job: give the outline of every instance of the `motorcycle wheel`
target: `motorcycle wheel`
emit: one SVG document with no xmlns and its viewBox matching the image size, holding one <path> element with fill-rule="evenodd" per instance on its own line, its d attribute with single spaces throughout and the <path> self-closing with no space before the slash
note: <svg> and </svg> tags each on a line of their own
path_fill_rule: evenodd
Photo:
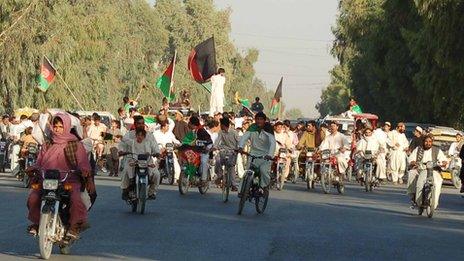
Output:
<svg viewBox="0 0 464 261">
<path fill-rule="evenodd" d="M 231 185 L 227 173 L 225 173 L 223 174 L 222 187 L 222 199 L 225 204 L 228 200 L 229 195 L 230 191 L 230 187 Z"/>
<path fill-rule="evenodd" d="M 60 253 L 63 255 L 69 255 L 70 253 L 70 246 L 68 245 L 63 245 L 65 246 L 60 246 Z"/>
<path fill-rule="evenodd" d="M 353 167 L 351 166 L 349 166 L 346 172 L 346 177 L 348 182 L 351 182 L 352 180 Z"/>
<path fill-rule="evenodd" d="M 291 181 L 293 184 L 296 184 L 298 176 L 298 174 L 296 170 L 295 164 L 293 164 L 292 171 L 293 175 Z"/>
<path fill-rule="evenodd" d="M 29 184 L 30 182 L 29 176 L 25 173 L 21 174 L 23 175 L 22 184 L 24 188 L 27 188 L 31 185 Z"/>
<path fill-rule="evenodd" d="M 429 194 L 429 204 L 426 208 L 426 211 L 428 218 L 432 218 L 434 213 L 435 207 L 435 195 L 434 191 L 431 191 Z"/>
<path fill-rule="evenodd" d="M 264 213 L 265 210 L 267 206 L 269 194 L 269 190 L 268 188 L 264 188 L 263 191 L 263 196 L 255 197 L 255 205 L 257 213 L 261 214 Z"/>
<path fill-rule="evenodd" d="M 343 184 L 339 183 L 336 185 L 338 193 L 340 194 L 344 194 L 345 188 Z"/>
<path fill-rule="evenodd" d="M 147 186 L 144 184 L 140 184 L 139 187 L 138 204 L 138 206 L 140 214 L 144 214 L 145 212 L 146 200 L 148 199 L 146 198 L 147 192 Z"/>
<path fill-rule="evenodd" d="M 452 172 L 452 182 L 455 188 L 460 189 L 462 184 L 461 181 L 461 179 L 459 177 L 460 174 L 458 170 L 456 169 L 455 168 Z"/>
<path fill-rule="evenodd" d="M 137 212 L 138 202 L 137 200 L 133 200 L 131 203 L 131 208 L 132 212 L 135 212 L 133 213 Z"/>
<path fill-rule="evenodd" d="M 313 174 L 311 170 L 312 169 L 308 169 L 306 172 L 306 180 L 307 188 L 308 190 L 313 189 L 314 189 L 314 185 Z"/>
<path fill-rule="evenodd" d="M 253 172 L 247 171 L 244 178 L 240 193 L 241 193 L 240 201 L 239 202 L 238 215 L 241 215 L 245 204 L 247 199 L 248 199 L 250 190 L 253 180 Z"/>
<path fill-rule="evenodd" d="M 424 208 L 423 207 L 419 207 L 418 210 L 418 215 L 422 216 L 421 215 L 423 214 Z"/>
<path fill-rule="evenodd" d="M 174 177 L 174 167 L 171 165 L 169 168 L 168 183 L 169 185 L 173 185 L 174 183 L 175 178 Z"/>
<path fill-rule="evenodd" d="M 48 214 L 41 214 L 38 234 L 39 238 L 39 244 L 40 254 L 42 258 L 46 260 L 50 258 L 52 252 L 53 246 L 53 242 L 48 238 L 48 234 L 50 229 L 53 224 L 53 219 L 51 213 L 46 213 Z"/>
<path fill-rule="evenodd" d="M 189 177 L 182 171 L 180 174 L 178 185 L 179 191 L 181 195 L 185 195 L 188 191 L 190 184 Z"/>
<path fill-rule="evenodd" d="M 332 182 L 330 176 L 329 170 L 326 169 L 321 175 L 321 186 L 324 193 L 326 194 L 330 193 L 330 187 Z"/>
</svg>

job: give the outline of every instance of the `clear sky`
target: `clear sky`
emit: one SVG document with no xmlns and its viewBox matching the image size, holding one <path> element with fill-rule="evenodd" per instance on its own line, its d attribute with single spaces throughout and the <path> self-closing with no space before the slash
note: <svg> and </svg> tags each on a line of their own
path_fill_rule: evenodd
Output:
<svg viewBox="0 0 464 261">
<path fill-rule="evenodd" d="M 328 72 L 337 61 L 329 53 L 333 37 L 331 29 L 335 22 L 339 0 L 214 0 L 217 7 L 221 9 L 228 7 L 232 7 L 232 30 L 231 37 L 239 50 L 244 50 L 251 47 L 257 48 L 260 52 L 259 61 L 255 64 L 256 76 L 264 81 L 269 89 L 275 90 L 281 76 L 284 76 L 283 93 L 283 100 L 289 108 L 300 108 L 306 116 L 319 116 L 315 106 L 320 99 L 321 91 L 331 81 Z"/>
</svg>

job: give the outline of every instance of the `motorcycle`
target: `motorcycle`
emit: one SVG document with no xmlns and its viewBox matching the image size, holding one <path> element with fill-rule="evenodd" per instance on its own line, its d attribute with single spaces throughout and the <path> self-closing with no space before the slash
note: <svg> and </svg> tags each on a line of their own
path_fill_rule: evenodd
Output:
<svg viewBox="0 0 464 261">
<path fill-rule="evenodd" d="M 337 161 L 335 156 L 331 155 L 330 150 L 323 150 L 321 153 L 321 185 L 323 190 L 326 195 L 330 192 L 331 185 L 338 189 L 337 190 L 339 194 L 344 194 L 344 187 L 343 180 L 338 173 Z"/>
<path fill-rule="evenodd" d="M 375 157 L 372 152 L 373 151 L 367 150 L 364 153 L 363 161 L 363 165 L 362 169 L 363 175 L 362 175 L 366 193 L 367 192 L 372 191 L 375 186 L 376 188 L 379 184 L 377 179 L 373 173 L 374 171 L 374 159 Z"/>
<path fill-rule="evenodd" d="M 460 163 L 460 158 L 459 158 L 457 153 L 455 154 L 454 154 L 450 161 L 449 170 L 450 168 L 452 182 L 454 187 L 460 189 L 462 184 L 461 185 L 460 172 L 461 168 Z"/>
<path fill-rule="evenodd" d="M 140 212 L 141 215 L 145 213 L 146 202 L 148 198 L 149 174 L 149 168 L 153 168 L 156 166 L 148 163 L 149 158 L 154 155 L 140 154 L 132 154 L 137 157 L 130 162 L 128 166 L 134 167 L 135 179 L 129 188 L 129 198 L 126 202 L 131 206 L 132 212 Z"/>
<path fill-rule="evenodd" d="M 213 166 L 210 163 L 208 168 L 207 177 L 205 181 L 201 181 L 201 164 L 194 170 L 189 165 L 187 159 L 182 156 L 180 160 L 181 171 L 178 184 L 178 188 L 181 195 L 186 195 L 190 187 L 198 187 L 200 194 L 206 194 L 209 189 L 211 180 L 211 174 Z M 191 150 L 186 153 L 190 153 L 193 155 L 197 153 Z M 196 155 L 196 157 L 201 157 L 200 155 Z"/>
<path fill-rule="evenodd" d="M 70 191 L 73 189 L 71 184 L 66 183 L 68 176 L 71 172 L 62 172 L 53 169 L 51 170 L 42 171 L 42 184 L 38 183 L 31 185 L 33 189 L 40 189 L 42 197 L 41 204 L 41 211 L 38 234 L 40 254 L 43 259 L 49 259 L 52 252 L 53 245 L 58 245 L 60 249 L 60 254 L 69 254 L 71 245 L 78 239 L 74 239 L 67 236 L 67 231 L 70 227 L 68 222 L 70 217 L 69 209 L 70 205 Z M 63 179 L 61 179 L 61 174 L 65 175 Z"/>
<path fill-rule="evenodd" d="M 166 180 L 166 184 L 173 185 L 174 181 L 174 144 L 170 143 L 167 143 L 165 147 L 166 149 L 166 154 L 160 164 L 159 168 L 161 173 L 161 183 L 163 183 L 163 180 Z"/>
<path fill-rule="evenodd" d="M 287 149 L 283 148 L 280 148 L 278 154 L 276 173 L 277 183 L 276 182 L 277 188 L 277 190 L 282 190 L 285 182 L 284 181 L 282 177 L 283 177 L 285 169 L 286 161 L 288 160 L 287 157 Z"/>
<path fill-rule="evenodd" d="M 315 149 L 313 148 L 309 148 L 311 149 L 307 149 L 306 153 L 305 168 L 305 179 L 307 186 L 308 189 L 314 189 L 315 187 L 315 183 L 317 179 L 317 176 L 315 172 L 315 168 L 316 162 L 314 158 L 315 156 Z"/>
<path fill-rule="evenodd" d="M 291 155 L 291 160 L 289 173 L 288 178 L 293 184 L 296 184 L 298 177 L 299 179 L 298 161 L 298 151 L 294 150 Z"/>
<path fill-rule="evenodd" d="M 422 165 L 422 169 L 419 169 L 419 175 L 425 171 L 427 176 L 424 184 L 421 190 L 421 194 L 418 195 L 418 198 L 416 195 L 415 202 L 418 207 L 418 214 L 422 216 L 424 209 L 428 217 L 432 219 L 436 206 L 436 198 L 440 195 L 436 195 L 435 184 L 434 180 L 433 175 L 434 170 L 440 173 L 442 168 L 435 162 L 430 161 Z M 423 168 L 425 165 L 425 169 Z M 417 191 L 416 194 L 417 196 Z"/>
<path fill-rule="evenodd" d="M 7 153 L 8 147 L 9 145 L 7 141 L 2 139 L 1 141 L 0 139 L 0 171 L 4 173 L 5 171 L 6 166 L 8 161 L 8 157 Z"/>
<path fill-rule="evenodd" d="M 22 181 L 23 185 L 24 188 L 28 188 L 30 185 L 30 181 L 29 177 L 26 173 L 26 170 L 31 166 L 35 165 L 38 155 L 39 150 L 39 146 L 36 144 L 29 144 L 27 148 L 27 155 L 24 157 L 20 159 L 19 164 L 20 169 L 17 175 L 16 176 L 18 180 Z"/>
</svg>

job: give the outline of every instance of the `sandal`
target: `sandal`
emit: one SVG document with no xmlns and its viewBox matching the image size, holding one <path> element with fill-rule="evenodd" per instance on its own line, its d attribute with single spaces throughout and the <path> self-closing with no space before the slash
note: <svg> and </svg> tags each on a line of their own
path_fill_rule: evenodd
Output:
<svg viewBox="0 0 464 261">
<path fill-rule="evenodd" d="M 27 227 L 27 231 L 30 235 L 35 236 L 37 236 L 38 232 L 38 227 L 40 227 L 36 224 L 32 224 Z"/>
</svg>

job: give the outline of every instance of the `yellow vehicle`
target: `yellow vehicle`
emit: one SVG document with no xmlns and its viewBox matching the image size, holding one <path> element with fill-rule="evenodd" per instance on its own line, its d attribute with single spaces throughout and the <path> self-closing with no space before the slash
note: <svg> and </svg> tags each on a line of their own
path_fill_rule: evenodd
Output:
<svg viewBox="0 0 464 261">
<path fill-rule="evenodd" d="M 444 183 L 452 184 L 454 186 L 459 189 L 461 186 L 461 181 L 459 177 L 461 165 L 458 155 L 449 155 L 449 149 L 452 143 L 456 141 L 456 134 L 461 132 L 449 127 L 436 126 L 429 129 L 431 134 L 434 135 L 434 141 L 433 145 L 441 149 L 447 157 L 449 163 L 447 169 L 442 171 L 441 173 Z"/>
</svg>

